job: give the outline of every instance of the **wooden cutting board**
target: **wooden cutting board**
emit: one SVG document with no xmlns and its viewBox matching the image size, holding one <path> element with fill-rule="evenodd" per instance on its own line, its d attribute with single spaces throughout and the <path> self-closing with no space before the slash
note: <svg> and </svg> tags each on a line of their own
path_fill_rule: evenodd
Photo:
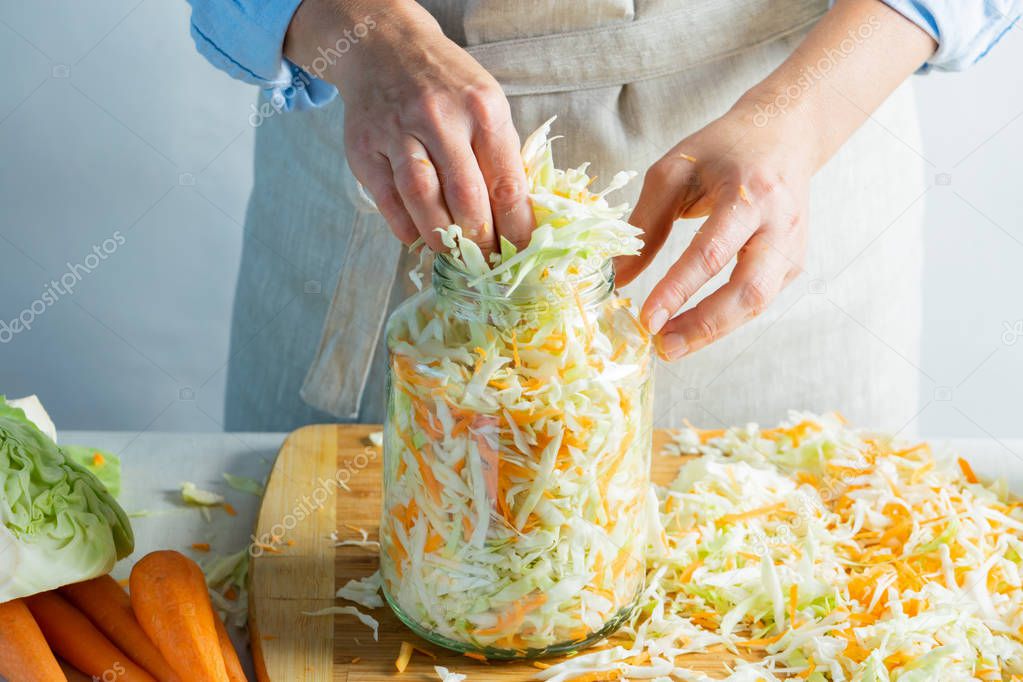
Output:
<svg viewBox="0 0 1023 682">
<path fill-rule="evenodd" d="M 437 681 L 434 664 L 468 675 L 468 680 L 529 680 L 538 670 L 529 662 L 478 662 L 422 641 L 400 623 L 387 606 L 368 612 L 380 621 L 379 641 L 374 642 L 370 629 L 351 616 L 313 617 L 303 614 L 331 606 L 351 604 L 335 599 L 335 591 L 350 579 L 368 576 L 377 569 L 377 552 L 357 546 L 335 547 L 330 535 L 335 530 L 340 539 L 360 539 L 359 527 L 366 530 L 375 541 L 381 512 L 381 453 L 369 443 L 367 436 L 381 427 L 374 425 L 319 425 L 300 428 L 287 438 L 278 456 L 267 485 L 254 536 L 256 541 L 274 547 L 275 551 L 255 551 L 250 577 L 250 632 L 258 679 L 276 682 L 321 682 L 332 681 L 375 682 L 384 680 Z M 665 485 L 675 477 L 680 459 L 657 456 L 669 436 L 660 430 L 654 434 L 653 479 Z M 724 664 L 735 660 L 725 652 L 685 657 L 685 666 L 724 678 Z M 393 663 L 404 640 L 436 655 L 436 661 L 417 651 L 405 672 L 399 675 Z"/>
</svg>

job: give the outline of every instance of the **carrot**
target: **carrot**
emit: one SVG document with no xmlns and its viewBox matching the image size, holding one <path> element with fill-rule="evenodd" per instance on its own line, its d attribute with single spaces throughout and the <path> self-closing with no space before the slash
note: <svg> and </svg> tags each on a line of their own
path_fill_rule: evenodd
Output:
<svg viewBox="0 0 1023 682">
<path fill-rule="evenodd" d="M 53 651 L 77 669 L 89 675 L 107 680 L 113 675 L 121 682 L 157 682 L 154 678 L 106 638 L 84 614 L 55 591 L 51 591 L 24 598 L 28 607 Z"/>
<path fill-rule="evenodd" d="M 160 682 L 181 682 L 182 678 L 178 676 L 140 626 L 133 613 L 129 596 L 112 577 L 106 575 L 91 580 L 66 586 L 60 589 L 61 594 L 91 620 L 96 627 L 113 643 Z"/>
<path fill-rule="evenodd" d="M 93 678 L 79 671 L 62 659 L 57 661 L 68 682 L 93 682 Z"/>
<path fill-rule="evenodd" d="M 180 676 L 185 679 L 197 679 L 206 682 L 230 682 L 216 629 L 214 614 L 203 575 L 198 565 L 180 553 L 172 550 L 154 551 L 145 556 L 133 567 L 130 578 L 130 592 L 132 607 L 142 627 Z"/>
<path fill-rule="evenodd" d="M 0 604 L 0 678 L 5 678 L 11 682 L 66 682 L 66 677 L 59 666 L 38 625 L 23 600 L 19 599 Z"/>
<path fill-rule="evenodd" d="M 975 484 L 979 481 L 977 477 L 968 461 L 960 457 L 957 461 L 960 469 L 968 483 Z"/>
<path fill-rule="evenodd" d="M 225 626 L 218 616 L 214 615 L 214 621 L 228 677 L 231 682 L 248 682 L 236 651 Z"/>
</svg>

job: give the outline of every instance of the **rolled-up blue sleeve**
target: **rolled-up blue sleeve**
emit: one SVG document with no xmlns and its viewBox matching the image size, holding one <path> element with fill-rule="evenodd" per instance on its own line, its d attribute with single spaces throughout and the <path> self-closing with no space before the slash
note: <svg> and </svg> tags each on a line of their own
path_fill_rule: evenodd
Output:
<svg viewBox="0 0 1023 682">
<path fill-rule="evenodd" d="M 1023 12 L 1023 0 L 882 0 L 888 5 L 916 24 L 934 38 L 938 45 L 937 49 L 920 71 L 925 72 L 931 69 L 953 71 L 966 69 L 984 57 L 1006 32 L 1010 30 Z"/>
<path fill-rule="evenodd" d="M 268 92 L 271 103 L 279 110 L 300 110 L 321 106 L 334 98 L 338 93 L 332 85 L 312 75 L 283 56 L 283 44 L 288 27 L 301 0 L 189 0 L 192 10 L 190 31 L 198 50 L 208 61 L 234 78 L 257 85 Z"/>
</svg>

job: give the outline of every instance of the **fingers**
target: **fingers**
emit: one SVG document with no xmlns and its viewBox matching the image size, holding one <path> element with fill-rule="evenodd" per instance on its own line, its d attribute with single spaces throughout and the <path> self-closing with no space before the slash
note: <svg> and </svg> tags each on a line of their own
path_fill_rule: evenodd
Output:
<svg viewBox="0 0 1023 682">
<path fill-rule="evenodd" d="M 417 231 L 424 239 L 430 248 L 436 251 L 442 248 L 440 237 L 435 229 L 449 226 L 453 221 L 446 204 L 438 171 L 422 143 L 414 137 L 403 135 L 388 151 L 388 157 L 393 178 L 393 183 L 399 194 L 405 209 L 413 222 Z"/>
<path fill-rule="evenodd" d="M 528 196 L 527 180 L 521 157 L 520 142 L 506 105 L 493 114 L 486 110 L 477 113 L 474 148 L 488 191 L 491 210 L 497 234 L 504 237 L 520 248 L 527 246 L 535 223 L 532 208 Z"/>
<path fill-rule="evenodd" d="M 646 268 L 663 246 L 678 215 L 682 199 L 679 182 L 684 182 L 688 174 L 695 172 L 693 164 L 666 156 L 652 166 L 645 174 L 640 196 L 629 220 L 631 224 L 644 230 L 644 245 L 640 255 L 617 258 L 615 262 L 617 287 L 624 286 L 630 282 Z"/>
<path fill-rule="evenodd" d="M 454 137 L 446 135 L 427 142 L 432 157 L 438 167 L 444 199 L 453 222 L 461 227 L 465 236 L 473 240 L 485 253 L 494 250 L 496 246 L 494 223 L 491 213 L 486 182 L 467 135 L 463 138 L 460 133 Z"/>
<path fill-rule="evenodd" d="M 415 224 L 406 210 L 402 199 L 394 184 L 392 170 L 386 158 L 378 154 L 374 160 L 361 157 L 350 157 L 349 162 L 353 173 L 370 195 L 397 238 L 406 245 L 411 244 L 420 236 Z"/>
<path fill-rule="evenodd" d="M 697 305 L 666 324 L 661 335 L 654 340 L 659 353 L 665 360 L 673 360 L 695 351 L 720 338 L 762 312 L 800 270 L 793 259 L 772 243 L 766 232 L 757 232 L 741 251 L 737 264 L 728 282 Z"/>
<path fill-rule="evenodd" d="M 729 193 L 725 199 L 718 202 L 711 214 L 698 231 L 684 252 L 650 294 L 641 311 L 641 320 L 652 333 L 657 334 L 667 322 L 698 290 L 723 269 L 750 239 L 760 222 L 759 210 L 744 201 L 735 193 Z"/>
</svg>

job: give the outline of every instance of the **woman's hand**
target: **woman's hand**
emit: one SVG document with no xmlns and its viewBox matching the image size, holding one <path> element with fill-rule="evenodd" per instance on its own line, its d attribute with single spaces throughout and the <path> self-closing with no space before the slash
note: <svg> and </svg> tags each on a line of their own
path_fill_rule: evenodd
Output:
<svg viewBox="0 0 1023 682">
<path fill-rule="evenodd" d="M 934 52 L 936 42 L 926 33 L 880 0 L 838 0 L 789 58 L 745 96 L 726 115 L 680 143 L 650 169 L 631 221 L 647 231 L 644 253 L 618 263 L 618 284 L 626 284 L 638 275 L 664 243 L 675 219 L 709 216 L 682 255 L 649 296 L 640 315 L 644 323 L 654 334 L 659 353 L 667 359 L 677 359 L 723 336 L 762 311 L 800 270 L 807 244 L 807 209 L 810 178 L 885 98 Z M 738 261 L 727 283 L 680 316 L 671 317 L 712 277 L 735 257 Z"/>
<path fill-rule="evenodd" d="M 809 180 L 814 170 L 810 155 L 799 156 L 783 125 L 758 127 L 753 123 L 754 109 L 740 102 L 732 111 L 678 144 L 648 170 L 631 222 L 645 230 L 646 247 L 641 255 L 624 259 L 618 264 L 618 284 L 626 284 L 642 271 L 666 241 L 675 219 L 708 217 L 674 265 L 651 292 L 641 312 L 641 320 L 655 336 L 656 347 L 663 358 L 673 360 L 709 344 L 760 313 L 801 270 L 807 244 Z M 738 260 L 727 283 L 681 315 L 673 317 L 706 283 L 734 259 Z"/>
<path fill-rule="evenodd" d="M 521 246 L 528 242 L 533 222 L 517 134 L 512 123 L 508 103 L 497 81 L 467 53 L 444 36 L 436 21 L 416 3 L 337 0 L 303 0 L 292 22 L 285 47 L 286 55 L 301 65 L 313 64 L 319 47 L 330 48 L 346 29 L 370 16 L 376 26 L 324 73 L 318 75 L 337 86 L 345 102 L 345 135 L 347 158 L 355 176 L 371 194 L 396 235 L 407 244 L 422 236 L 433 250 L 442 249 L 436 228 L 458 223 L 485 251 L 495 249 L 498 234 Z"/>
</svg>

